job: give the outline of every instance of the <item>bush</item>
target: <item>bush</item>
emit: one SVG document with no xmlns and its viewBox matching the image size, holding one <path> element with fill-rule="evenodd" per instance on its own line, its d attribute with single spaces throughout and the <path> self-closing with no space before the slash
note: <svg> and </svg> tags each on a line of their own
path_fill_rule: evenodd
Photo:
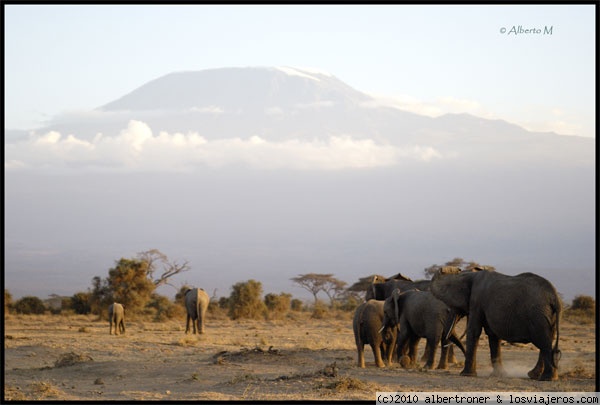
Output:
<svg viewBox="0 0 600 405">
<path fill-rule="evenodd" d="M 291 304 L 291 294 L 285 293 L 281 293 L 278 295 L 272 293 L 268 293 L 264 299 L 265 305 L 269 313 L 269 317 L 272 319 L 279 319 L 283 318 L 286 313 L 290 310 Z"/>
<path fill-rule="evenodd" d="M 292 299 L 291 304 L 291 309 L 294 311 L 302 311 L 303 309 L 303 303 L 301 300 L 297 299 Z"/>
<path fill-rule="evenodd" d="M 83 315 L 91 313 L 91 293 L 78 292 L 70 298 L 70 303 L 69 308 L 73 310 L 77 314 L 83 314 Z"/>
<path fill-rule="evenodd" d="M 262 294 L 262 285 L 260 282 L 253 280 L 248 280 L 250 281 L 236 283 L 232 288 L 232 292 L 229 299 L 230 303 L 229 308 L 229 315 L 232 320 L 243 318 L 258 319 L 264 316 L 266 309 L 264 302 L 260 298 Z"/>
<path fill-rule="evenodd" d="M 45 306 L 42 300 L 37 297 L 32 296 L 28 296 L 22 298 L 15 303 L 14 306 L 15 311 L 20 314 L 44 314 L 46 310 Z"/>
<path fill-rule="evenodd" d="M 574 298 L 571 306 L 564 311 L 564 317 L 569 320 L 573 322 L 584 324 L 591 324 L 595 322 L 596 305 L 595 301 L 591 296 L 579 295 Z"/>
<path fill-rule="evenodd" d="M 179 305 L 171 301 L 166 297 L 154 293 L 151 297 L 145 312 L 152 317 L 155 322 L 160 322 L 175 318 L 180 318 L 185 316 L 185 310 Z"/>
<path fill-rule="evenodd" d="M 594 312 L 596 305 L 594 298 L 590 296 L 583 295 L 579 295 L 574 298 L 572 302 L 571 309 L 576 310 L 580 310 Z"/>
<path fill-rule="evenodd" d="M 327 315 L 329 313 L 329 309 L 327 305 L 321 301 L 319 300 L 314 306 L 313 311 L 311 315 L 311 318 L 318 319 L 324 319 Z"/>
<path fill-rule="evenodd" d="M 8 290 L 6 289 L 5 288 L 4 297 L 4 313 L 7 314 L 9 313 L 9 309 L 11 308 L 12 304 L 12 296 Z"/>
</svg>

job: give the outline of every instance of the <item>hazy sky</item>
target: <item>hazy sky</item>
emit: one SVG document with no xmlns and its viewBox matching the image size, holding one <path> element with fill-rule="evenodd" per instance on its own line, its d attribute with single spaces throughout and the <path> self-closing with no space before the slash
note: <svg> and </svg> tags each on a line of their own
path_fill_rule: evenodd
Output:
<svg viewBox="0 0 600 405">
<path fill-rule="evenodd" d="M 593 5 L 557 6 L 400 6 L 231 6 L 5 5 L 5 129 L 32 130 L 67 116 L 91 131 L 91 136 L 58 127 L 24 136 L 5 131 L 5 278 L 12 296 L 70 294 L 87 289 L 94 276 L 105 275 L 116 259 L 156 247 L 174 260 L 187 260 L 194 269 L 179 280 L 227 295 L 230 286 L 246 277 L 263 281 L 265 292 L 303 293 L 289 279 L 306 272 L 331 273 L 350 284 L 368 274 L 392 275 L 400 271 L 419 279 L 423 268 L 459 257 L 492 265 L 509 275 L 529 270 L 549 278 L 568 299 L 579 293 L 593 295 L 595 254 L 594 139 L 530 134 L 506 123 L 460 116 L 429 119 L 387 109 L 376 115 L 362 105 L 354 122 L 346 111 L 322 104 L 299 115 L 287 112 L 280 124 L 268 114 L 224 115 L 224 119 L 193 121 L 185 135 L 138 110 L 117 130 L 108 124 L 128 112 L 91 113 L 155 79 L 176 72 L 232 67 L 283 67 L 289 75 L 324 70 L 355 89 L 403 109 L 432 116 L 463 112 L 486 118 L 501 119 L 531 130 L 595 138 L 595 10 Z M 231 98 L 256 103 L 247 86 L 238 86 Z M 256 122 L 255 128 L 268 130 L 256 135 L 245 124 Z M 209 137 L 215 129 L 233 135 Z M 290 137 L 268 139 L 269 131 Z M 316 82 L 336 86 L 332 78 Z M 178 126 L 184 114 L 171 116 Z M 224 111 L 202 111 L 207 117 Z"/>
<path fill-rule="evenodd" d="M 199 5 L 110 5 L 5 5 L 5 129 L 33 129 L 61 113 L 91 110 L 107 103 L 156 78 L 172 72 L 236 66 L 294 66 L 325 70 L 360 91 L 377 96 L 408 110 L 433 116 L 448 112 L 466 112 L 483 117 L 504 119 L 529 129 L 595 137 L 595 99 L 595 11 L 593 5 L 543 5 L 417 6 L 391 5 L 365 6 L 287 5 L 283 6 Z"/>
</svg>

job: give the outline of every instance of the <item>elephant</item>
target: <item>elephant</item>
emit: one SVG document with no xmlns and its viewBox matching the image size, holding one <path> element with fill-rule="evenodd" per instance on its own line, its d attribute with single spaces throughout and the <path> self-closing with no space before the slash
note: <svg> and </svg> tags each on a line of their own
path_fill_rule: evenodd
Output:
<svg viewBox="0 0 600 405">
<path fill-rule="evenodd" d="M 431 280 L 420 280 L 414 281 L 408 277 L 399 273 L 387 279 L 382 279 L 378 276 L 374 276 L 370 288 L 366 291 L 365 300 L 373 299 L 384 300 L 391 296 L 396 289 L 400 289 L 400 292 L 414 290 L 429 291 Z M 454 352 L 454 345 L 449 346 L 448 360 L 451 364 L 457 362 Z M 428 343 L 424 354 L 422 360 L 426 361 L 426 356 L 429 349 L 429 343 Z M 456 320 L 457 323 L 463 316 L 459 316 Z"/>
<path fill-rule="evenodd" d="M 353 320 L 353 329 L 358 355 L 358 366 L 365 369 L 364 350 L 364 344 L 370 344 L 374 355 L 375 362 L 378 367 L 386 367 L 381 357 L 384 357 L 389 365 L 391 364 L 397 337 L 397 327 L 383 329 L 383 309 L 384 301 L 370 300 L 361 304 L 356 308 Z"/>
<path fill-rule="evenodd" d="M 505 376 L 501 356 L 500 339 L 512 343 L 532 343 L 540 350 L 537 364 L 528 373 L 529 378 L 549 381 L 558 380 L 558 363 L 560 356 L 559 343 L 559 321 L 562 309 L 557 292 L 552 284 L 541 276 L 531 273 L 524 273 L 512 276 L 490 271 L 465 272 L 457 274 L 447 274 L 443 271 L 435 274 L 431 284 L 431 292 L 448 306 L 463 314 L 468 314 L 467 329 L 467 347 L 465 364 L 461 376 L 476 376 L 476 352 L 481 332 L 483 328 L 488 336 L 493 371 L 492 376 Z"/>
<path fill-rule="evenodd" d="M 205 330 L 205 316 L 209 303 L 210 299 L 207 293 L 201 288 L 194 288 L 192 289 L 188 289 L 185 294 L 185 304 L 187 312 L 186 327 L 185 334 L 189 333 L 190 329 L 190 320 L 192 321 L 193 329 L 193 334 L 200 333 L 198 334 L 203 334 Z"/>
<path fill-rule="evenodd" d="M 397 350 L 400 359 L 408 343 L 408 354 L 410 361 L 410 365 L 416 365 L 417 346 L 421 338 L 426 338 L 427 344 L 425 352 L 426 358 L 425 369 L 433 369 L 435 354 L 438 346 L 441 341 L 442 349 L 438 369 L 448 369 L 448 340 L 455 344 L 465 354 L 465 349 L 462 343 L 453 330 L 457 320 L 455 313 L 445 304 L 436 298 L 428 291 L 412 290 L 402 292 L 398 288 L 384 301 L 384 309 L 383 328 L 391 328 L 398 327 Z"/>
<path fill-rule="evenodd" d="M 119 335 L 121 333 L 125 333 L 124 314 L 124 305 L 115 302 L 108 307 L 109 319 L 110 325 L 109 334 L 112 335 L 113 327 L 114 326 L 115 335 Z"/>
</svg>

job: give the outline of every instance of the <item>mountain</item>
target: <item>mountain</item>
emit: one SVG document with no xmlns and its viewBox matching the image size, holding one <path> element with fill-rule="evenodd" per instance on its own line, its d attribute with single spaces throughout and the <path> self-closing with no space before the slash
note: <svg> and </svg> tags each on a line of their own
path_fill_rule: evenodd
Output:
<svg viewBox="0 0 600 405">
<path fill-rule="evenodd" d="M 229 112 L 262 112 L 270 108 L 275 107 L 287 110 L 300 106 L 308 106 L 320 103 L 329 103 L 351 105 L 372 100 L 369 96 L 357 91 L 329 74 L 310 72 L 289 68 L 249 68 L 233 68 L 211 69 L 200 71 L 172 73 L 152 81 L 124 96 L 99 108 L 104 111 L 118 111 L 122 110 L 141 111 L 151 110 L 174 111 L 202 111 L 213 108 Z"/>
<path fill-rule="evenodd" d="M 455 156 L 458 162 L 483 163 L 514 161 L 527 165 L 533 160 L 581 165 L 595 164 L 595 140 L 581 137 L 532 132 L 502 120 L 489 120 L 467 114 L 448 114 L 434 118 L 380 105 L 374 98 L 351 87 L 331 74 L 287 67 L 246 67 L 171 73 L 147 83 L 127 94 L 98 108 L 88 114 L 58 116 L 50 126 L 38 129 L 37 134 L 52 130 L 90 140 L 97 134 L 116 135 L 125 128 L 130 120 L 139 120 L 149 125 L 153 132 L 184 133 L 195 132 L 208 140 L 238 138 L 247 139 L 254 135 L 268 141 L 279 142 L 293 139 L 308 140 L 327 140 L 334 136 L 350 137 L 354 139 L 369 139 L 379 144 L 403 147 L 433 147 L 445 156 Z M 7 131 L 7 140 L 21 137 L 23 132 Z"/>
</svg>

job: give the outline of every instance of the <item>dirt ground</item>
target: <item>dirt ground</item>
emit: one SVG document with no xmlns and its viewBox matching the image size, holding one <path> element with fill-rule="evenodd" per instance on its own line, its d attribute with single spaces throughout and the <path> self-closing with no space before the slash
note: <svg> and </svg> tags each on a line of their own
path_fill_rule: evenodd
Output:
<svg viewBox="0 0 600 405">
<path fill-rule="evenodd" d="M 575 324 L 565 320 L 561 321 L 559 381 L 541 382 L 528 379 L 526 373 L 536 362 L 539 351 L 532 345 L 502 345 L 503 362 L 509 377 L 503 378 L 489 377 L 491 370 L 487 341 L 483 332 L 479 345 L 477 377 L 459 377 L 464 359 L 462 353 L 457 352 L 458 363 L 445 370 L 403 369 L 397 364 L 380 369 L 375 366 L 370 346 L 365 347 L 366 369 L 358 368 L 350 314 L 340 315 L 334 320 L 312 319 L 309 313 L 295 313 L 290 319 L 271 321 L 232 321 L 228 319 L 208 319 L 205 335 L 186 335 L 184 320 L 159 323 L 126 320 L 126 334 L 110 337 L 108 321 L 98 321 L 95 316 L 5 315 L 4 372 L 4 400 L 337 400 L 375 400 L 376 391 L 428 392 L 442 391 L 595 391 L 595 328 L 593 324 Z M 421 353 L 425 345 L 423 339 L 418 347 Z M 457 329 L 465 328 L 462 321 Z"/>
</svg>

